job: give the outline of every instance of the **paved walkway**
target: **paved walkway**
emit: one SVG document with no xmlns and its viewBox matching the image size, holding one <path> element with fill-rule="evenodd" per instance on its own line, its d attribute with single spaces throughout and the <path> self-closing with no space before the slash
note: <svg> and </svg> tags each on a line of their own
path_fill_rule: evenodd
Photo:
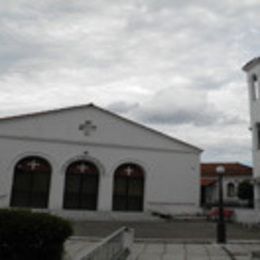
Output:
<svg viewBox="0 0 260 260">
<path fill-rule="evenodd" d="M 215 243 L 216 239 L 216 223 L 204 221 L 172 221 L 170 222 L 160 221 L 83 221 L 73 223 L 75 233 L 73 235 L 89 237 L 81 241 L 67 241 L 66 246 L 68 259 L 75 259 L 75 255 L 83 250 L 87 247 L 92 246 L 94 242 L 109 235 L 119 228 L 123 226 L 134 228 L 136 241 L 133 248 L 133 260 L 188 260 L 192 259 L 197 260 L 199 259 L 204 260 L 251 260 L 251 252 L 260 250 L 260 227 L 258 226 L 251 228 L 244 227 L 233 223 L 227 223 L 227 237 L 228 245 L 222 246 Z"/>
<path fill-rule="evenodd" d="M 164 239 L 170 240 L 168 239 L 187 241 L 214 242 L 216 241 L 216 222 L 200 221 L 172 221 L 168 222 L 164 221 L 151 222 L 137 221 L 92 221 L 83 221 L 81 222 L 74 222 L 74 235 L 78 236 L 97 237 L 105 237 L 112 233 L 116 230 L 123 226 L 126 226 L 135 230 L 135 238 Z M 231 223 L 227 223 L 227 237 L 228 241 L 233 240 L 260 240 L 260 226 L 251 228 L 244 227 L 240 225 Z"/>
<path fill-rule="evenodd" d="M 76 259 L 76 256 L 82 252 L 84 252 L 86 248 L 88 248 L 93 245 L 97 243 L 99 241 L 95 241 L 95 242 L 88 239 L 80 238 L 82 239 L 70 239 L 65 242 L 65 254 L 63 258 L 63 260 L 71 260 Z"/>
<path fill-rule="evenodd" d="M 183 244 L 161 243 L 139 243 L 134 245 L 133 256 L 133 260 L 191 260 L 231 260 L 247 260 L 251 259 L 251 252 L 255 250 L 260 248 L 260 244 L 229 244 L 224 246 L 215 244 Z"/>
<path fill-rule="evenodd" d="M 133 245 L 133 260 L 251 260 L 251 252 L 258 250 L 260 250 L 260 243 L 235 243 L 223 245 L 213 244 L 189 244 L 179 243 L 157 242 L 156 243 L 147 241 L 148 242 L 138 242 Z M 67 254 L 64 260 L 68 260 L 75 259 L 78 253 L 79 254 L 88 247 L 93 246 L 97 242 L 86 239 L 80 238 L 82 239 L 75 239 L 67 241 L 65 246 Z"/>
</svg>

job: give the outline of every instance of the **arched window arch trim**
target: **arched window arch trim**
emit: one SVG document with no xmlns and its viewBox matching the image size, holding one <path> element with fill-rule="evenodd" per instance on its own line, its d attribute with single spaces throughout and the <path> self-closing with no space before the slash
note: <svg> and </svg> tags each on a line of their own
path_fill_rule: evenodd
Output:
<svg viewBox="0 0 260 260">
<path fill-rule="evenodd" d="M 15 169 L 15 168 L 18 162 L 19 162 L 25 158 L 30 157 L 38 157 L 43 159 L 47 161 L 49 164 L 51 168 L 51 173 L 53 170 L 53 169 L 57 164 L 55 160 L 48 154 L 36 151 L 30 151 L 32 152 L 27 152 L 19 154 L 13 159 L 9 165 L 10 168 L 8 169 L 11 170 L 13 174 Z"/>
<path fill-rule="evenodd" d="M 129 170 L 131 170 L 131 166 L 135 168 L 137 168 L 138 172 L 137 175 L 133 176 L 132 176 L 130 171 L 129 175 L 129 177 L 142 177 L 144 180 L 145 178 L 145 173 L 142 167 L 135 163 L 129 162 L 121 164 L 117 167 L 114 173 L 114 176 L 118 175 L 118 176 L 122 175 L 120 176 L 127 176 L 127 172 L 123 174 L 119 172 L 120 168 L 124 168 L 122 167 L 127 166 L 126 169 L 127 171 L 128 169 L 129 166 Z"/>
<path fill-rule="evenodd" d="M 105 169 L 103 165 L 102 165 L 98 159 L 88 156 L 82 155 L 78 155 L 80 156 L 76 156 L 69 159 L 62 165 L 61 170 L 61 174 L 67 175 L 66 174 L 67 170 L 69 166 L 78 161 L 85 161 L 94 164 L 97 168 L 98 172 L 100 176 L 105 174 Z"/>
<path fill-rule="evenodd" d="M 121 166 L 125 164 L 133 164 L 138 166 L 142 169 L 144 177 L 144 179 L 146 179 L 149 171 L 149 169 L 148 165 L 141 161 L 137 159 L 130 158 L 128 159 L 123 159 L 119 161 L 112 167 L 112 171 L 111 171 L 113 178 L 114 176 L 114 175 L 117 169 Z"/>
</svg>

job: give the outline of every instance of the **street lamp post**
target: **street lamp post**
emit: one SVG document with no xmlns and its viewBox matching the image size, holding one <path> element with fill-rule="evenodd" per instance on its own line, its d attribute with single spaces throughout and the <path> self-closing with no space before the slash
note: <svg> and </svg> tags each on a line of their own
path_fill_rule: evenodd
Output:
<svg viewBox="0 0 260 260">
<path fill-rule="evenodd" d="M 223 176 L 225 172 L 225 170 L 224 166 L 219 166 L 215 168 L 218 175 L 219 197 L 219 205 L 218 203 L 219 215 L 217 225 L 217 242 L 220 243 L 226 243 L 226 229 L 224 215 L 223 195 Z"/>
</svg>

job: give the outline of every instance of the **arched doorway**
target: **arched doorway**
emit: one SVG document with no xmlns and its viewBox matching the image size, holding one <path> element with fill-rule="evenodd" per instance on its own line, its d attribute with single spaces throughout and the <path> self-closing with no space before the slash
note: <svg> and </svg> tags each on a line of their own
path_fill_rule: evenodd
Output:
<svg viewBox="0 0 260 260">
<path fill-rule="evenodd" d="M 17 163 L 14 170 L 14 177 L 12 190 L 11 201 L 11 207 L 19 207 L 42 208 L 47 208 L 48 204 L 49 196 L 49 192 L 51 173 L 51 167 L 48 161 L 40 157 L 34 156 L 24 158 Z"/>
<path fill-rule="evenodd" d="M 113 210 L 118 211 L 143 211 L 144 187 L 144 174 L 143 169 L 139 166 L 135 164 L 131 163 L 125 163 L 117 168 L 115 172 L 114 179 L 113 202 Z"/>
<path fill-rule="evenodd" d="M 91 162 L 83 160 L 78 161 L 74 162 L 68 166 L 66 173 L 65 187 L 64 196 L 64 209 L 79 209 L 96 210 L 97 206 L 98 191 L 99 177 L 99 172 L 96 166 Z"/>
</svg>

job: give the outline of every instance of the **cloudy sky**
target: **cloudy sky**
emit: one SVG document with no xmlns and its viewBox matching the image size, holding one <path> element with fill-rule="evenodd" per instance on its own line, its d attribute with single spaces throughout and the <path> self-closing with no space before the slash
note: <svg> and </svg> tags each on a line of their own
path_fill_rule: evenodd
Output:
<svg viewBox="0 0 260 260">
<path fill-rule="evenodd" d="M 203 161 L 239 161 L 251 164 L 251 141 L 250 137 L 247 88 L 244 74 L 240 69 L 248 60 L 259 55 L 260 23 L 260 0 L 220 0 L 216 1 L 208 0 L 128 0 L 97 0 L 93 1 L 79 0 L 75 1 L 65 0 L 9 0 L 0 2 L 0 117 L 87 103 L 91 102 L 168 134 L 198 146 L 205 150 L 202 157 Z"/>
</svg>

